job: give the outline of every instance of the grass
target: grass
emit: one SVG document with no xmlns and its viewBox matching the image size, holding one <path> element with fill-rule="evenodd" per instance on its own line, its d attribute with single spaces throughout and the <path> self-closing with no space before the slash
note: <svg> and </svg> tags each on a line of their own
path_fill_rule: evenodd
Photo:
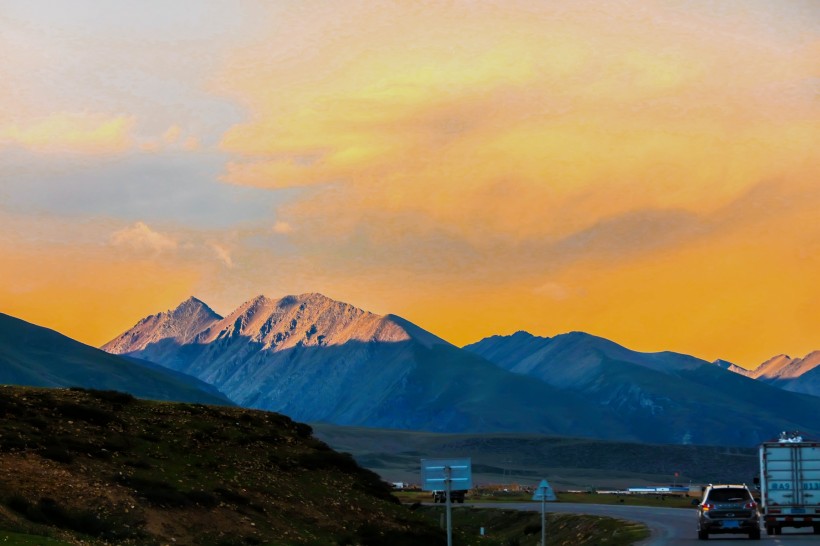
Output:
<svg viewBox="0 0 820 546">
<path fill-rule="evenodd" d="M 71 546 L 71 543 L 66 542 L 48 537 L 5 531 L 0 530 L 0 545 L 9 546 Z"/>
<path fill-rule="evenodd" d="M 311 428 L 279 414 L 234 408 L 144 401 L 99 391 L 0 387 L 0 528 L 19 533 L 68 536 L 90 543 L 102 541 L 148 545 L 176 542 L 226 546 L 232 540 L 245 544 L 334 544 L 340 536 L 359 544 L 365 535 L 390 537 L 398 533 L 411 541 L 435 544 L 441 532 L 398 502 L 377 475 L 358 466 L 349 455 L 339 453 L 312 437 Z M 391 542 L 372 538 L 373 546 Z"/>
<path fill-rule="evenodd" d="M 692 508 L 692 499 L 688 497 L 668 496 L 662 497 L 651 495 L 624 495 L 557 492 L 558 502 L 569 503 L 600 504 L 618 504 L 632 506 L 652 506 L 661 507 Z M 530 493 L 487 491 L 481 492 L 471 491 L 466 500 L 469 503 L 492 503 L 507 502 L 514 503 L 531 502 L 532 494 Z M 431 493 L 420 491 L 398 491 L 393 494 L 404 503 L 409 504 L 417 502 L 427 503 L 431 502 Z"/>
<path fill-rule="evenodd" d="M 510 510 L 487 509 L 460 505 L 452 510 L 454 542 L 462 546 L 536 546 L 540 543 L 541 526 L 540 513 Z M 553 546 L 628 546 L 648 536 L 648 532 L 645 526 L 612 518 L 582 515 L 558 514 L 548 514 L 546 526 L 547 544 Z M 433 521 L 443 525 L 444 508 L 440 506 L 428 506 L 418 509 Z M 479 534 L 483 527 L 484 535 Z"/>
</svg>

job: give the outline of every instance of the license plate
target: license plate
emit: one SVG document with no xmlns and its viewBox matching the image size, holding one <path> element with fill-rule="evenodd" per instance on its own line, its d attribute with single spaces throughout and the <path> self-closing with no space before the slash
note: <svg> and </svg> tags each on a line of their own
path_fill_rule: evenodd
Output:
<svg viewBox="0 0 820 546">
<path fill-rule="evenodd" d="M 724 521 L 723 523 L 723 527 L 726 528 L 739 528 L 740 526 L 740 522 L 736 521 Z"/>
</svg>

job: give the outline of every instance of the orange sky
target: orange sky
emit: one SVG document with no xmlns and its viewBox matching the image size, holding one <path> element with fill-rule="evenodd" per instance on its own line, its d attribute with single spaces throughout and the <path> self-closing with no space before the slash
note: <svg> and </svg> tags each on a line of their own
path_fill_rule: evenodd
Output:
<svg viewBox="0 0 820 546">
<path fill-rule="evenodd" d="M 148 314 L 171 308 L 193 293 L 224 313 L 261 292 L 272 297 L 314 290 L 378 313 L 396 313 L 458 345 L 522 329 L 549 336 L 572 330 L 589 331 L 637 350 L 673 350 L 751 367 L 778 353 L 802 356 L 820 347 L 820 221 L 818 90 L 820 7 L 813 1 L 670 1 L 520 2 L 282 2 L 233 8 L 211 1 L 186 10 L 149 1 L 130 12 L 78 1 L 70 10 L 11 1 L 0 21 L 0 159 L 0 310 L 99 346 Z"/>
</svg>

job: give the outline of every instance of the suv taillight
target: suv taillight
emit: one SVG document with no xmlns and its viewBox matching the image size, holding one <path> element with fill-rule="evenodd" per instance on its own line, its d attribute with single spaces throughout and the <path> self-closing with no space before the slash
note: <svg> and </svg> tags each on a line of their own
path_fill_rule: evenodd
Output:
<svg viewBox="0 0 820 546">
<path fill-rule="evenodd" d="M 757 503 L 753 501 L 749 502 L 744 505 L 744 508 L 751 509 L 753 509 L 757 507 Z"/>
<path fill-rule="evenodd" d="M 715 505 L 712 503 L 706 502 L 702 504 L 702 507 L 703 511 L 707 511 L 711 510 L 715 508 Z"/>
</svg>

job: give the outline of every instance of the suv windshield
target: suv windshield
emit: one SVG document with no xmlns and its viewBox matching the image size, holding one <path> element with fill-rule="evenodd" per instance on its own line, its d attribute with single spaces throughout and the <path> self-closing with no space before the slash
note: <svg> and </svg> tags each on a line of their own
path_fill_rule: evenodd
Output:
<svg viewBox="0 0 820 546">
<path fill-rule="evenodd" d="M 739 502 L 749 500 L 751 499 L 750 493 L 746 489 L 740 488 L 722 488 L 720 489 L 713 489 L 709 495 L 708 500 L 712 502 Z"/>
</svg>

